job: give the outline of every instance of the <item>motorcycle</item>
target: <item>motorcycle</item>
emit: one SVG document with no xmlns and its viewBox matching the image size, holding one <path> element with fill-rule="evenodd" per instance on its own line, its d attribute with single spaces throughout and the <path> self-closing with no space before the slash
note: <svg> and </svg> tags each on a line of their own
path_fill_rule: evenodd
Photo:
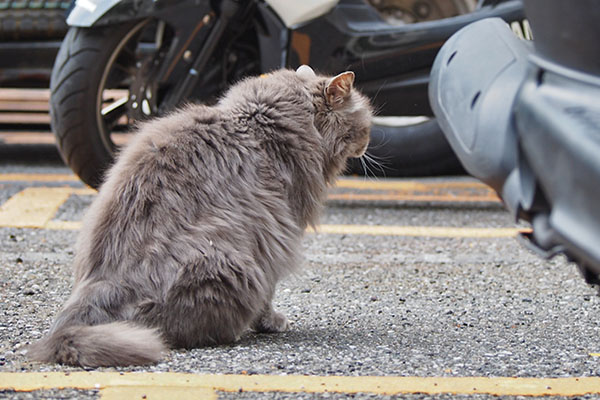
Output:
<svg viewBox="0 0 600 400">
<path fill-rule="evenodd" d="M 520 40 L 512 34 L 504 22 L 498 19 L 481 20 L 460 30 L 444 44 L 433 65 L 429 91 L 432 108 L 449 142 L 468 172 L 494 188 L 516 220 L 523 220 L 531 224 L 532 232 L 521 235 L 523 243 L 547 259 L 561 253 L 576 262 L 588 284 L 600 284 L 600 209 L 597 202 L 600 197 L 600 94 L 599 32 L 600 10 L 595 1 L 583 0 L 575 3 L 564 0 L 524 0 L 525 11 L 533 36 L 533 43 Z"/>
<path fill-rule="evenodd" d="M 94 188 L 100 184 L 103 172 L 112 161 L 120 146 L 128 140 L 127 127 L 133 123 L 167 112 L 183 102 L 190 100 L 213 101 L 229 84 L 246 76 L 285 67 L 293 68 L 308 63 L 318 72 L 331 75 L 347 69 L 355 71 L 358 88 L 373 98 L 380 115 L 432 116 L 427 96 L 430 67 L 441 44 L 458 29 L 478 19 L 494 16 L 519 24 L 523 17 L 521 0 L 419 0 L 313 0 L 291 2 L 284 0 L 195 0 L 77 0 L 66 19 L 70 27 L 57 56 L 51 78 L 51 119 L 61 156 L 82 180 Z M 390 158 L 388 167 L 413 176 L 440 172 L 451 173 L 463 170 L 433 118 L 420 123 L 402 127 L 374 125 L 370 153 L 385 161 Z"/>
</svg>

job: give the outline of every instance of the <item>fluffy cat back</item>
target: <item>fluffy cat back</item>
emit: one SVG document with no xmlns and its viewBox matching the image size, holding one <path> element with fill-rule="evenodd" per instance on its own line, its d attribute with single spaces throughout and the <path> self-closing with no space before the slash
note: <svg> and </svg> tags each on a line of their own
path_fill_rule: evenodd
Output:
<svg viewBox="0 0 600 400">
<path fill-rule="evenodd" d="M 131 143 L 122 151 L 84 220 L 75 261 L 76 278 L 73 293 L 46 338 L 32 346 L 30 356 L 35 359 L 90 366 L 139 364 L 156 361 L 166 345 L 190 347 L 233 341 L 249 326 L 264 332 L 281 331 L 287 327 L 287 319 L 272 309 L 271 301 L 277 281 L 300 264 L 301 237 L 307 225 L 315 224 L 326 193 L 327 184 L 332 182 L 350 156 L 360 156 L 366 148 L 371 111 L 368 101 L 353 88 L 354 74 L 344 73 L 332 78 L 319 76 L 304 68 L 302 72 L 277 71 L 264 78 L 252 78 L 235 85 L 215 107 L 191 105 L 162 118 L 141 124 Z"/>
</svg>

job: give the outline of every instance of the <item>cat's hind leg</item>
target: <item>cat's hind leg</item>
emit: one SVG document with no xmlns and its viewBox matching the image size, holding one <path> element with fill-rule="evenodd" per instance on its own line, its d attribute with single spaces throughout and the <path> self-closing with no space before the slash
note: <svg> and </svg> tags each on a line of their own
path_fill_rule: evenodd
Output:
<svg viewBox="0 0 600 400">
<path fill-rule="evenodd" d="M 252 325 L 252 329 L 260 333 L 279 333 L 284 332 L 288 330 L 290 326 L 289 322 L 284 314 L 279 312 L 275 311 L 269 303 L 268 309 L 266 309 L 253 321 Z"/>
<path fill-rule="evenodd" d="M 247 259 L 241 260 L 232 255 L 214 249 L 210 253 L 201 257 L 195 262 L 186 264 L 182 266 L 174 283 L 169 289 L 164 302 L 161 306 L 160 327 L 166 339 L 172 346 L 190 348 L 202 346 L 231 343 L 236 341 L 262 310 L 270 291 L 268 282 L 263 271 Z"/>
<path fill-rule="evenodd" d="M 263 308 L 256 318 L 253 321 L 251 326 L 254 331 L 261 333 L 278 333 L 286 331 L 289 329 L 290 325 L 287 318 L 283 313 L 275 311 L 272 305 L 272 299 L 274 292 L 274 288 L 271 288 L 267 301 Z"/>
</svg>

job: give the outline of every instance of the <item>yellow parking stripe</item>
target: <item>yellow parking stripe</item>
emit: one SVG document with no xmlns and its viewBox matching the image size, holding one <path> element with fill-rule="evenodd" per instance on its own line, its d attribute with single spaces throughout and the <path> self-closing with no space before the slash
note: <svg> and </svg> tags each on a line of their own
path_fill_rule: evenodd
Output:
<svg viewBox="0 0 600 400">
<path fill-rule="evenodd" d="M 407 202 L 478 203 L 499 203 L 500 199 L 492 188 L 480 182 L 469 180 L 431 181 L 409 181 L 396 179 L 376 181 L 362 180 L 354 178 L 343 178 L 338 180 L 336 185 L 328 196 L 328 200 L 337 200 L 357 202 L 365 201 L 369 202 L 378 201 Z"/>
<path fill-rule="evenodd" d="M 490 187 L 480 182 L 474 181 L 433 181 L 429 182 L 396 180 L 382 180 L 378 181 L 362 180 L 354 178 L 341 178 L 336 181 L 336 187 L 343 188 L 351 188 L 365 190 L 384 190 L 407 191 L 426 191 L 432 189 L 478 189 L 491 190 Z"/>
<path fill-rule="evenodd" d="M 62 182 L 79 181 L 79 178 L 73 174 L 37 174 L 15 173 L 7 173 L 3 174 L 0 174 L 0 182 L 13 182 L 17 181 L 30 182 Z"/>
<path fill-rule="evenodd" d="M 97 192 L 90 188 L 54 187 L 29 187 L 18 193 L 5 202 L 0 208 L 0 227 L 33 228 L 59 230 L 78 230 L 81 226 L 81 221 L 63 221 L 53 220 L 58 209 L 72 194 L 87 195 L 93 195 Z M 492 238 L 513 237 L 519 233 L 520 229 L 507 227 L 501 228 L 440 227 L 430 226 L 415 226 L 333 225 L 326 224 L 318 226 L 317 233 L 334 234 L 429 237 Z M 309 229 L 310 234 L 315 232 Z"/>
<path fill-rule="evenodd" d="M 497 396 L 579 396 L 587 394 L 600 394 L 600 377 L 550 378 L 466 377 L 405 377 L 383 376 L 324 376 L 280 375 L 213 375 L 174 373 L 129 373 L 107 372 L 74 372 L 70 373 L 52 372 L 32 372 L 30 373 L 0 373 L 0 390 L 29 391 L 56 388 L 99 389 L 102 395 L 107 394 L 106 398 L 115 399 L 118 393 L 130 394 L 158 390 L 175 398 L 186 390 L 199 390 L 198 395 L 214 396 L 211 391 L 235 392 L 242 391 L 260 392 L 319 393 L 333 392 L 349 394 L 360 393 L 368 393 L 380 395 L 395 395 L 421 393 L 426 394 L 487 394 Z"/>
<path fill-rule="evenodd" d="M 81 229 L 81 221 L 70 221 L 54 220 L 49 221 L 41 228 L 51 230 L 77 230 Z"/>
<path fill-rule="evenodd" d="M 47 188 L 28 188 L 13 196 L 0 207 L 0 226 L 9 227 L 43 227 L 49 221 L 59 208 L 68 198 L 71 194 L 71 190 L 56 190 L 48 191 Z"/>
<path fill-rule="evenodd" d="M 483 202 L 498 203 L 501 201 L 495 194 L 479 195 L 455 195 L 449 194 L 445 195 L 415 194 L 384 193 L 380 194 L 370 193 L 332 193 L 328 195 L 328 200 L 364 201 L 409 201 L 432 202 L 456 202 L 466 203 Z"/>
<path fill-rule="evenodd" d="M 51 220 L 61 205 L 73 194 L 85 194 L 96 193 L 92 189 L 63 187 L 59 188 L 35 187 L 31 187 L 23 190 L 13 196 L 0 206 L 0 227 L 7 227 L 34 228 L 44 228 Z"/>
<path fill-rule="evenodd" d="M 308 228 L 306 233 L 315 234 L 336 234 L 378 236 L 430 237 L 445 238 L 507 238 L 514 237 L 521 233 L 531 232 L 531 229 L 515 228 L 479 228 L 457 227 L 415 226 L 370 225 L 354 225 L 346 224 L 335 225 L 324 224 L 317 226 L 316 230 Z M 61 221 L 53 220 L 36 228 L 41 228 L 53 230 L 77 230 L 81 228 L 81 222 L 77 221 Z M 0 227 L 4 227 L 0 220 Z"/>
<path fill-rule="evenodd" d="M 376 181 L 364 180 L 353 178 L 341 178 L 336 181 L 335 187 L 341 188 L 365 190 L 394 191 L 427 191 L 433 189 L 465 189 L 492 190 L 488 185 L 475 181 L 465 181 L 461 180 L 455 181 L 435 181 L 427 182 L 403 180 L 384 180 Z M 68 173 L 66 174 L 0 173 L 0 181 L 17 181 L 40 182 L 69 181 L 77 181 L 80 179 L 76 175 Z"/>
<path fill-rule="evenodd" d="M 515 228 L 480 228 L 458 227 L 415 226 L 366 225 L 321 225 L 317 227 L 316 233 L 337 234 L 397 236 L 430 237 L 478 238 L 490 238 L 513 237 L 522 232 L 527 232 L 530 230 Z"/>
<path fill-rule="evenodd" d="M 443 181 L 423 181 L 390 180 L 372 181 L 353 178 L 340 178 L 330 192 L 327 200 L 334 200 L 356 202 L 430 202 L 453 203 L 499 203 L 500 199 L 491 188 L 479 182 L 467 180 Z M 72 174 L 16 174 L 0 174 L 0 182 L 79 182 L 78 178 Z"/>
<path fill-rule="evenodd" d="M 107 387 L 101 390 L 101 400 L 120 400 L 143 399 L 149 400 L 156 399 L 191 400 L 215 400 L 218 398 L 217 394 L 214 390 L 206 388 L 182 387 L 168 387 L 146 386 L 135 386 L 131 387 L 117 386 L 112 387 Z"/>
</svg>

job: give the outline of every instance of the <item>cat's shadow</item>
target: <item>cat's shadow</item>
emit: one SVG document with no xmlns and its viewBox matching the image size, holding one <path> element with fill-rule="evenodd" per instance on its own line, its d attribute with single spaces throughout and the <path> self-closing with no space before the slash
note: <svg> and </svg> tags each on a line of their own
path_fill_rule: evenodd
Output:
<svg viewBox="0 0 600 400">
<path fill-rule="evenodd" d="M 230 346 L 246 346 L 250 347 L 259 346 L 275 346 L 275 347 L 292 344 L 302 347 L 321 347 L 325 342 L 328 346 L 362 344 L 371 342 L 375 338 L 383 338 L 386 334 L 373 331 L 365 332 L 360 330 L 342 329 L 339 327 L 317 328 L 293 327 L 289 330 L 282 333 L 259 333 L 251 331 L 246 332 L 240 339 L 240 340 Z"/>
</svg>

